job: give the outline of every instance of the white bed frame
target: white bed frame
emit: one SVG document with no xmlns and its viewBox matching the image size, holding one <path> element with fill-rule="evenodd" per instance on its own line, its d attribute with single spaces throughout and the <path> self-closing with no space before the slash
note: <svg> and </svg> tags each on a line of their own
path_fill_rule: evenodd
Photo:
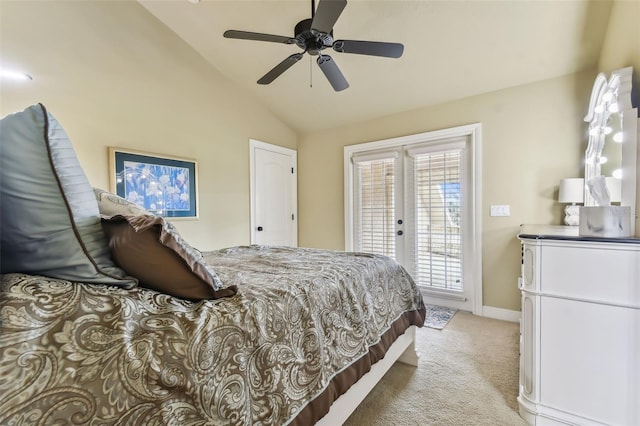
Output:
<svg viewBox="0 0 640 426">
<path fill-rule="evenodd" d="M 411 326 L 395 341 L 386 353 L 384 357 L 372 366 L 370 371 L 367 373 L 333 403 L 328 414 L 317 422 L 315 426 L 337 426 L 343 424 L 396 361 L 418 367 L 418 355 L 415 350 L 415 342 L 416 326 Z"/>
</svg>

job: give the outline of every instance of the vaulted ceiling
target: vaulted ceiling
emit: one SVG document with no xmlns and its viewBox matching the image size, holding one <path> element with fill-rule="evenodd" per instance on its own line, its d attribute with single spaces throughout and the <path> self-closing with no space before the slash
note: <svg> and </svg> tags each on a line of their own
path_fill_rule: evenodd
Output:
<svg viewBox="0 0 640 426">
<path fill-rule="evenodd" d="M 334 39 L 398 42 L 404 44 L 404 55 L 397 59 L 325 51 L 334 59 L 350 85 L 347 90 L 335 92 L 315 62 L 316 57 L 307 55 L 269 85 L 257 85 L 257 80 L 288 56 L 301 51 L 297 45 L 223 38 L 224 31 L 232 29 L 294 37 L 294 27 L 300 21 L 311 17 L 311 0 L 262 0 L 258 1 L 182 0 L 167 1 L 139 0 L 140 4 L 172 30 L 230 80 L 251 93 L 293 129 L 302 133 L 337 127 L 351 122 L 371 119 L 582 71 L 596 66 L 606 30 L 611 5 L 610 1 L 562 0 L 508 0 L 494 1 L 472 0 L 388 0 L 350 0 L 334 27 Z"/>
</svg>

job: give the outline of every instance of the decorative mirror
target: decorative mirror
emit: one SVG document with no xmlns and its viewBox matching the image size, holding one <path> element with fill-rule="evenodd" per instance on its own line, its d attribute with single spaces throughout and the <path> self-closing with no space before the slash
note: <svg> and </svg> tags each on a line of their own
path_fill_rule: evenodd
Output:
<svg viewBox="0 0 640 426">
<path fill-rule="evenodd" d="M 631 232 L 634 233 L 636 199 L 637 141 L 638 116 L 637 109 L 633 108 L 631 102 L 632 68 L 628 67 L 612 72 L 608 80 L 604 73 L 598 74 L 595 81 L 585 121 L 589 123 L 589 133 L 588 144 L 585 155 L 585 183 L 592 181 L 594 177 L 603 176 L 609 181 L 620 183 L 620 198 L 615 197 L 614 201 L 620 201 L 620 206 L 629 206 L 631 210 Z M 584 206 L 597 206 L 596 201 L 585 184 Z"/>
</svg>

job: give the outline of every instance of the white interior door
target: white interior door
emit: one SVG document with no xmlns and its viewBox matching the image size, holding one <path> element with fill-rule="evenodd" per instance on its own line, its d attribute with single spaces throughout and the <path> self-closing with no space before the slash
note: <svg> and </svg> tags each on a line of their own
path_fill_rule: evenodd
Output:
<svg viewBox="0 0 640 426">
<path fill-rule="evenodd" d="M 251 244 L 282 246 L 297 246 L 297 152 L 293 150 L 262 142 L 250 140 L 251 200 Z"/>
</svg>

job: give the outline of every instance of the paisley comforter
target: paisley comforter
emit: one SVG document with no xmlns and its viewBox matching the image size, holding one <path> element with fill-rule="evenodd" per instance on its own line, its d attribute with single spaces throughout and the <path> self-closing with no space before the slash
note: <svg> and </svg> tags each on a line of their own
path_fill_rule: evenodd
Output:
<svg viewBox="0 0 640 426">
<path fill-rule="evenodd" d="M 312 424 L 326 413 L 333 402 L 385 355 L 386 349 L 411 325 L 423 325 L 425 310 L 420 294 L 408 273 L 390 258 L 369 254 L 275 247 L 252 246 L 231 248 L 205 253 L 205 258 L 225 285 L 238 284 L 239 292 L 233 297 L 193 303 L 141 288 L 131 290 L 71 282 L 21 274 L 2 275 L 0 311 L 0 424 L 87 424 L 91 425 L 160 424 L 189 425 L 250 425 Z"/>
</svg>

